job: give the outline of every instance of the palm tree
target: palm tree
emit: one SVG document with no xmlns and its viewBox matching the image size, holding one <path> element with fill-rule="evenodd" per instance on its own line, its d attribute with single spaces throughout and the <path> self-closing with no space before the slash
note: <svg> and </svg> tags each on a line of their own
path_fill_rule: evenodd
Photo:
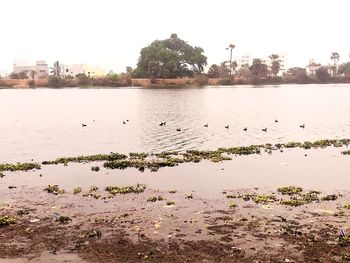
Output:
<svg viewBox="0 0 350 263">
<path fill-rule="evenodd" d="M 30 73 L 33 83 L 34 86 L 35 83 L 35 79 L 36 71 L 35 70 L 31 70 Z"/>
<path fill-rule="evenodd" d="M 55 61 L 57 62 L 54 62 L 54 66 L 49 69 L 51 69 L 51 73 L 56 77 L 61 77 L 62 71 L 62 65 L 60 65 L 59 61 Z"/>
<path fill-rule="evenodd" d="M 275 54 L 270 55 L 269 57 L 271 61 L 270 71 L 273 77 L 276 77 L 278 73 L 280 70 L 280 63 L 278 59 L 279 59 L 279 55 Z"/>
<path fill-rule="evenodd" d="M 333 77 L 337 76 L 336 75 L 337 64 L 339 60 L 340 57 L 339 53 L 336 52 L 332 52 L 331 56 L 331 60 L 333 60 Z"/>
<path fill-rule="evenodd" d="M 230 44 L 226 49 L 226 50 L 230 50 L 230 58 L 229 63 L 230 61 L 229 66 L 230 64 L 230 69 L 229 73 L 231 77 L 232 74 L 232 65 L 233 67 L 232 60 L 232 51 L 235 47 L 235 46 L 234 44 Z"/>
</svg>

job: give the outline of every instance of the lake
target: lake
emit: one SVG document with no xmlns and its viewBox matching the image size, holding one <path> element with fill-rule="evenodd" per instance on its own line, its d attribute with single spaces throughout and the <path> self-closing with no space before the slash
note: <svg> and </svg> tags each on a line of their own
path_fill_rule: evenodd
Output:
<svg viewBox="0 0 350 263">
<path fill-rule="evenodd" d="M 9 162 L 52 159 L 57 157 L 114 152 L 141 152 L 182 151 L 190 149 L 215 149 L 222 146 L 231 146 L 309 140 L 350 137 L 350 85 L 284 85 L 282 86 L 249 86 L 160 89 L 134 88 L 110 89 L 30 89 L 26 90 L 10 89 L 0 89 L 0 162 Z M 162 122 L 166 122 L 166 126 L 158 126 Z M 300 124 L 305 124 L 305 128 L 300 128 Z M 88 126 L 82 128 L 82 122 Z M 267 133 L 261 130 L 267 127 Z M 242 131 L 246 126 L 248 131 Z M 229 129 L 224 128 L 229 124 Z"/>
</svg>

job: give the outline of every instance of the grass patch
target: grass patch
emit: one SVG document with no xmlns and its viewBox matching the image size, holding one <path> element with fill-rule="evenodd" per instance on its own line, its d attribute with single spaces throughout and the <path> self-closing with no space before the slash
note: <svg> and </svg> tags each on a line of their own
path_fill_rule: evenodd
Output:
<svg viewBox="0 0 350 263">
<path fill-rule="evenodd" d="M 0 227 L 7 226 L 11 224 L 15 224 L 16 223 L 16 219 L 13 217 L 7 215 L 4 215 L 0 216 Z"/>
<path fill-rule="evenodd" d="M 121 194 L 138 193 L 143 193 L 146 188 L 147 187 L 143 184 L 137 184 L 133 186 L 121 186 L 123 187 L 117 186 L 109 186 L 104 189 L 109 192 L 109 193 L 113 195 L 117 194 Z"/>
<path fill-rule="evenodd" d="M 46 191 L 48 193 L 56 195 L 65 193 L 66 192 L 62 189 L 60 189 L 58 185 L 49 185 L 43 190 Z"/>
</svg>

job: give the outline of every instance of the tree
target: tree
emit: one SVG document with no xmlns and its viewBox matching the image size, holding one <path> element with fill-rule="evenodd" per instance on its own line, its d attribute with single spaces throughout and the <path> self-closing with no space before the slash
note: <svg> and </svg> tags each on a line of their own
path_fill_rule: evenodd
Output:
<svg viewBox="0 0 350 263">
<path fill-rule="evenodd" d="M 330 79 L 330 75 L 327 68 L 325 67 L 319 67 L 321 68 L 317 69 L 315 73 L 318 80 L 323 83 L 328 82 Z"/>
<path fill-rule="evenodd" d="M 30 73 L 33 83 L 35 82 L 35 78 L 36 72 L 35 70 L 31 70 Z"/>
<path fill-rule="evenodd" d="M 191 77 L 196 74 L 200 74 L 204 71 L 204 66 L 207 65 L 207 57 L 203 55 L 204 51 L 201 47 L 193 47 L 180 38 L 176 34 L 172 34 L 169 39 L 161 40 L 157 40 L 141 50 L 139 59 L 137 65 L 137 67 L 133 73 L 134 77 L 168 78 L 185 77 Z"/>
<path fill-rule="evenodd" d="M 214 64 L 212 64 L 209 69 L 208 72 L 209 79 L 210 78 L 219 78 L 220 76 L 220 69 L 218 65 Z"/>
<path fill-rule="evenodd" d="M 279 55 L 273 54 L 268 57 L 271 59 L 271 73 L 273 77 L 276 77 L 278 73 L 280 70 L 280 63 L 278 59 L 279 59 Z"/>
<path fill-rule="evenodd" d="M 255 76 L 261 78 L 266 78 L 268 73 L 268 68 L 266 64 L 262 63 L 261 59 L 256 59 L 258 58 L 254 59 L 253 58 L 253 62 L 252 66 L 249 67 L 249 69 L 252 73 Z"/>
<path fill-rule="evenodd" d="M 345 63 L 341 64 L 338 68 L 338 73 L 347 77 L 349 77 L 350 75 L 350 62 Z"/>
<path fill-rule="evenodd" d="M 233 67 L 232 60 L 232 52 L 235 47 L 235 45 L 233 44 L 231 44 L 225 49 L 230 50 L 230 54 L 229 67 L 229 71 L 231 77 L 232 74 L 232 65 Z M 236 66 L 237 68 L 237 65 Z"/>
<path fill-rule="evenodd" d="M 13 72 L 9 74 L 10 79 L 28 79 L 27 73 L 23 71 L 22 72 L 16 73 Z"/>
<path fill-rule="evenodd" d="M 53 76 L 57 77 L 61 77 L 62 73 L 62 65 L 60 65 L 59 61 L 58 61 L 54 62 L 54 63 L 53 67 L 49 68 L 51 69 L 51 74 L 52 72 Z"/>
<path fill-rule="evenodd" d="M 84 86 L 92 84 L 91 83 L 91 78 L 85 74 L 84 73 L 80 73 L 75 76 L 78 81 L 78 85 L 80 86 Z"/>
<path fill-rule="evenodd" d="M 288 69 L 285 75 L 284 74 L 284 79 L 289 79 L 287 80 L 292 81 L 298 83 L 307 83 L 309 79 L 308 75 L 307 77 L 306 69 L 304 68 L 294 67 L 289 69 Z"/>
<path fill-rule="evenodd" d="M 247 81 L 249 81 L 249 79 L 252 75 L 252 72 L 248 69 L 250 68 L 244 67 L 240 67 L 237 72 L 237 76 L 242 78 L 246 80 Z"/>
<path fill-rule="evenodd" d="M 340 55 L 336 52 L 332 52 L 331 56 L 331 60 L 333 60 L 333 65 L 332 69 L 333 73 L 333 77 L 336 77 L 337 69 L 337 64 L 339 61 Z"/>
</svg>

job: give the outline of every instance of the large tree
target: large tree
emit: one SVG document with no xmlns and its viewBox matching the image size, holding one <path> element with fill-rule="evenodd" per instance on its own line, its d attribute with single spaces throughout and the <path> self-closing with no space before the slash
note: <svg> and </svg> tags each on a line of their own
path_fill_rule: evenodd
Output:
<svg viewBox="0 0 350 263">
<path fill-rule="evenodd" d="M 350 75 L 350 62 L 345 63 L 341 64 L 338 68 L 338 73 L 347 77 L 349 77 Z"/>
<path fill-rule="evenodd" d="M 329 81 L 330 79 L 330 75 L 327 68 L 325 67 L 319 67 L 321 68 L 317 69 L 315 73 L 317 78 L 320 82 L 325 83 Z"/>
<path fill-rule="evenodd" d="M 177 34 L 172 34 L 169 39 L 161 40 L 157 40 L 141 50 L 139 60 L 136 68 L 133 74 L 136 77 L 166 78 L 187 77 L 202 73 L 206 64 L 207 66 L 207 57 L 203 54 L 204 50 L 200 47 L 193 47 L 183 40 L 178 38 Z"/>
<path fill-rule="evenodd" d="M 339 53 L 335 52 L 332 52 L 331 56 L 331 60 L 333 60 L 333 68 L 332 66 L 333 73 L 333 77 L 335 77 L 337 72 L 337 64 L 339 60 L 340 56 Z"/>
<path fill-rule="evenodd" d="M 279 55 L 273 54 L 268 57 L 271 59 L 271 69 L 270 67 L 271 75 L 274 77 L 276 77 L 280 70 L 280 63 L 278 59 L 279 59 Z"/>
<path fill-rule="evenodd" d="M 267 77 L 268 69 L 267 65 L 263 63 L 261 59 L 256 59 L 258 58 L 254 59 L 253 58 L 253 63 L 249 68 L 253 75 L 260 78 L 264 78 Z"/>
<path fill-rule="evenodd" d="M 53 67 L 49 68 L 51 69 L 51 74 L 52 72 L 53 76 L 57 77 L 61 77 L 62 73 L 62 65 L 58 62 L 60 61 L 55 61 Z"/>
</svg>

